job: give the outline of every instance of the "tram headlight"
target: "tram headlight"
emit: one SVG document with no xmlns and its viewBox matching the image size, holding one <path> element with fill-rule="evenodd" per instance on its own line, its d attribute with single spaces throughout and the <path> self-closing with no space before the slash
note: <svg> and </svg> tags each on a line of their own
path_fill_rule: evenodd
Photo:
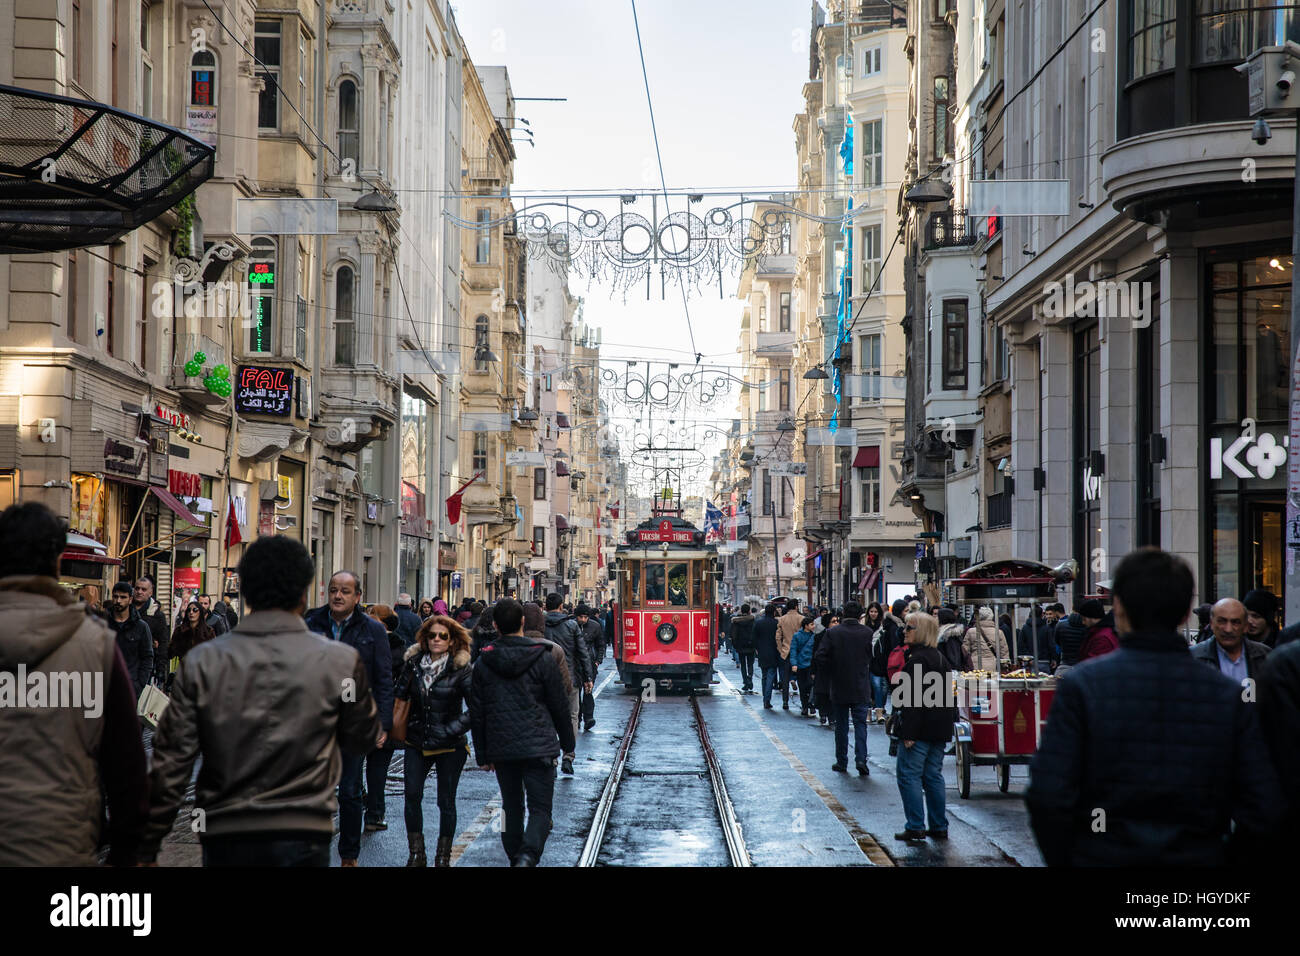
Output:
<svg viewBox="0 0 1300 956">
<path fill-rule="evenodd" d="M 656 631 L 656 637 L 659 642 L 666 645 L 674 642 L 678 635 L 677 629 L 673 624 L 665 622 L 658 627 Z"/>
</svg>

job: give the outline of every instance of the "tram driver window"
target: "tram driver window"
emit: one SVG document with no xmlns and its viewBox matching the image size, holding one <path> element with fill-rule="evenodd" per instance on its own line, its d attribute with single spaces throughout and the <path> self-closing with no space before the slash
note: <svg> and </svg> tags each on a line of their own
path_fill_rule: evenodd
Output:
<svg viewBox="0 0 1300 956">
<path fill-rule="evenodd" d="M 634 566 L 627 575 L 630 589 L 630 598 L 626 601 L 629 607 L 640 607 L 640 595 L 641 575 L 640 568 Z"/>
<path fill-rule="evenodd" d="M 686 606 L 689 601 L 688 563 L 683 562 L 669 566 L 667 577 L 668 585 L 669 603 L 674 606 Z"/>
<path fill-rule="evenodd" d="M 647 604 L 656 603 L 662 604 L 665 599 L 665 570 L 663 564 L 646 564 L 646 572 L 645 599 Z"/>
</svg>

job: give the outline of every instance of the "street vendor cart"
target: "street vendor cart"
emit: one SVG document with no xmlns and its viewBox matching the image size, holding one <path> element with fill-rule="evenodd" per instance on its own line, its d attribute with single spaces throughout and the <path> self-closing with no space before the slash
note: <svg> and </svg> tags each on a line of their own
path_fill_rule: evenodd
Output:
<svg viewBox="0 0 1300 956">
<path fill-rule="evenodd" d="M 1008 792 L 1012 764 L 1028 764 L 1036 752 L 1055 692 L 1055 678 L 1039 672 L 1036 655 L 1019 656 L 1016 629 L 1012 630 L 1011 659 L 1002 661 L 996 672 L 975 671 L 962 674 L 955 680 L 959 715 L 955 728 L 959 796 L 969 798 L 971 766 L 996 766 L 999 791 Z M 1032 612 L 1033 605 L 1057 600 L 1057 588 L 1073 579 L 1074 569 L 1072 561 L 1055 569 L 1031 560 L 1013 559 L 977 564 L 946 583 L 959 608 L 992 607 L 995 621 L 999 612 L 1006 610 L 1015 618 L 1014 607 L 1030 607 L 1030 620 L 1036 636 L 1037 619 Z"/>
</svg>

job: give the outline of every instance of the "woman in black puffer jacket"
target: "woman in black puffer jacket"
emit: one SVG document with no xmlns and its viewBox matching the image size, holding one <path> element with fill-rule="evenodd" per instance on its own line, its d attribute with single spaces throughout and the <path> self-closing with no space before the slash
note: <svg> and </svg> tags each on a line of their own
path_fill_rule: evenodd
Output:
<svg viewBox="0 0 1300 956">
<path fill-rule="evenodd" d="M 410 701 L 404 761 L 405 819 L 410 855 L 406 866 L 427 866 L 423 830 L 422 801 L 426 777 L 432 768 L 437 771 L 437 801 L 440 813 L 439 833 L 435 854 L 435 867 L 448 867 L 457 820 L 456 799 L 459 779 L 468 756 L 467 732 L 470 725 L 468 706 L 471 673 L 470 638 L 466 630 L 449 617 L 436 615 L 426 620 L 417 632 L 416 641 L 405 653 L 404 665 L 395 687 L 395 699 Z"/>
</svg>

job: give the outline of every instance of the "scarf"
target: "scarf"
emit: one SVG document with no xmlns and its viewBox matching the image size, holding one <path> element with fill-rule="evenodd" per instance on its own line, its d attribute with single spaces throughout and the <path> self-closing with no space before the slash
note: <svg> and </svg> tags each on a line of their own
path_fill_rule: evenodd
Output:
<svg viewBox="0 0 1300 956">
<path fill-rule="evenodd" d="M 447 652 L 435 659 L 425 652 L 419 660 L 419 672 L 423 693 L 427 695 L 431 690 L 434 683 L 445 669 L 450 656 Z"/>
</svg>

